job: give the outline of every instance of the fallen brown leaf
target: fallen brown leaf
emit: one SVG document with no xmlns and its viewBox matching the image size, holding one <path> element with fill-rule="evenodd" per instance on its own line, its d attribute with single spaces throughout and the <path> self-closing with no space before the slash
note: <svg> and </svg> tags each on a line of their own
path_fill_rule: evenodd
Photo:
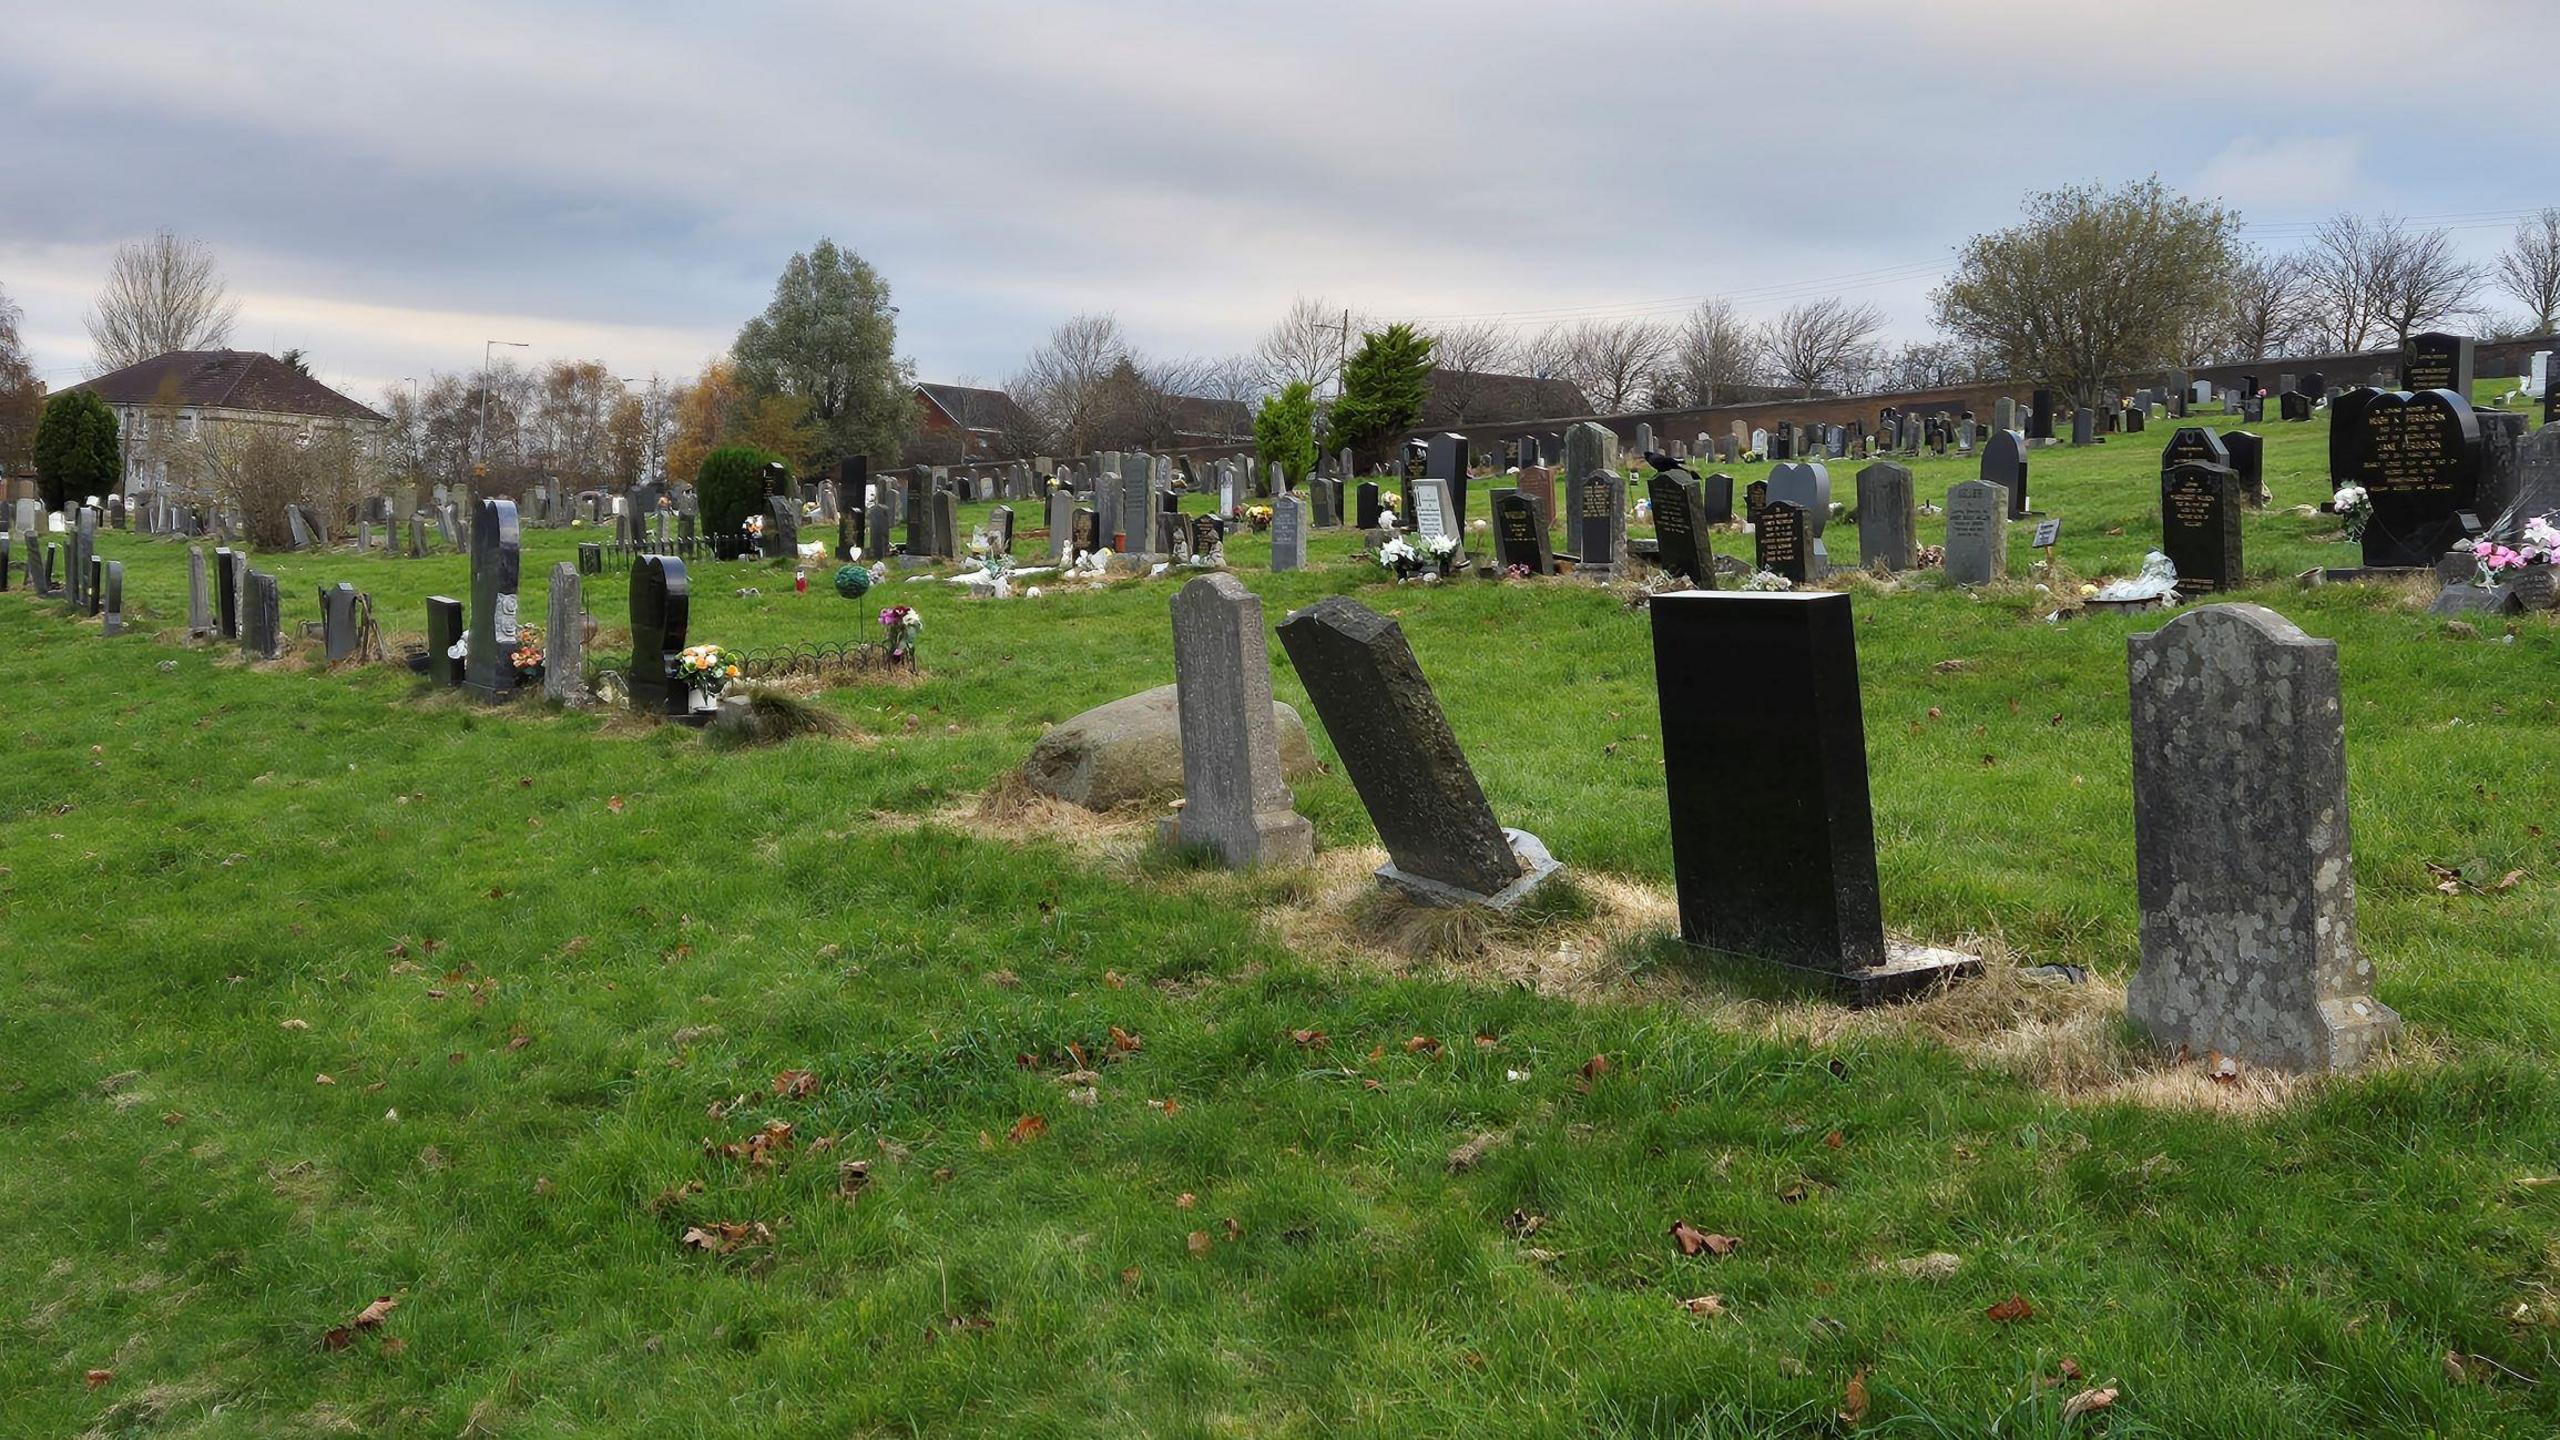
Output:
<svg viewBox="0 0 2560 1440">
<path fill-rule="evenodd" d="M 1828 1148 L 1836 1150 L 1843 1148 L 1845 1144 L 1845 1138 L 1844 1133 L 1836 1129 L 1826 1133 L 1822 1143 Z"/>
<path fill-rule="evenodd" d="M 749 1244 L 764 1245 L 773 1243 L 773 1232 L 761 1222 L 715 1222 L 711 1225 L 689 1227 L 682 1236 L 681 1244 L 716 1254 L 729 1254 Z"/>
<path fill-rule="evenodd" d="M 1142 1039 L 1136 1034 L 1128 1031 L 1117 1025 L 1111 1025 L 1109 1029 L 1109 1040 L 1113 1050 L 1120 1053 L 1132 1053 L 1142 1049 Z"/>
<path fill-rule="evenodd" d="M 1439 1054 L 1442 1047 L 1440 1041 L 1433 1037 L 1416 1035 L 1406 1041 L 1404 1047 L 1407 1052 L 1434 1055 Z"/>
<path fill-rule="evenodd" d="M 1725 1314 L 1725 1303 L 1720 1295 L 1708 1294 L 1689 1298 L 1680 1302 L 1683 1308 L 1692 1315 L 1717 1316 Z"/>
<path fill-rule="evenodd" d="M 1866 1371 L 1861 1369 L 1852 1373 L 1845 1385 L 1843 1403 L 1838 1417 L 1845 1423 L 1853 1426 L 1862 1422 L 1869 1408 L 1869 1399 L 1865 1382 Z"/>
<path fill-rule="evenodd" d="M 2111 1385 L 2080 1391 L 2065 1402 L 2061 1417 L 2066 1421 L 2076 1419 L 2085 1414 L 2112 1406 L 2119 1396 L 2119 1390 Z"/>
<path fill-rule="evenodd" d="M 1580 1067 L 1580 1075 L 1586 1080 L 1595 1080 L 1609 1073 L 1612 1063 L 1606 1054 L 1595 1054 Z"/>
<path fill-rule="evenodd" d="M 1040 1137 L 1046 1132 L 1048 1126 L 1044 1117 L 1037 1114 L 1026 1114 L 1019 1117 L 1009 1131 L 1008 1138 L 1012 1143 L 1021 1144 Z"/>
<path fill-rule="evenodd" d="M 1189 1233 L 1186 1243 L 1189 1255 L 1195 1259 L 1206 1257 L 1210 1253 L 1212 1242 L 1208 1231 L 1196 1230 Z"/>
<path fill-rule="evenodd" d="M 772 1083 L 772 1093 L 778 1097 L 792 1099 L 806 1098 L 815 1094 L 820 1086 L 817 1078 L 812 1072 L 802 1069 L 789 1069 L 778 1073 Z"/>
<path fill-rule="evenodd" d="M 1313 1029 L 1300 1029 L 1292 1031 L 1292 1040 L 1299 1048 L 1314 1049 L 1325 1048 L 1329 1042 L 1329 1038 L 1324 1031 Z"/>
<path fill-rule="evenodd" d="M 2032 1318 L 2035 1312 L 2030 1303 L 2021 1295 L 2013 1295 L 1987 1308 L 1985 1313 L 1988 1318 L 1996 1322 L 2007 1323 Z"/>
<path fill-rule="evenodd" d="M 85 1374 L 84 1379 L 87 1389 L 94 1391 L 112 1382 L 115 1373 L 108 1369 L 90 1369 Z"/>
<path fill-rule="evenodd" d="M 1669 1232 L 1684 1256 L 1694 1256 L 1704 1253 L 1719 1258 L 1729 1256 L 1738 1248 L 1740 1241 L 1735 1237 L 1702 1231 L 1684 1220 L 1676 1222 Z"/>
</svg>

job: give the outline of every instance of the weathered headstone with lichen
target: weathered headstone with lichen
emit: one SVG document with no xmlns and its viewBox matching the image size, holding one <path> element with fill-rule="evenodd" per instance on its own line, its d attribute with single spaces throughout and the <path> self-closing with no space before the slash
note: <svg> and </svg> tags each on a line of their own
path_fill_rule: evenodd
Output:
<svg viewBox="0 0 2560 1440">
<path fill-rule="evenodd" d="M 1284 778 L 1271 695 L 1270 669 L 1260 600 L 1230 574 L 1210 574 L 1189 582 L 1171 603 L 1185 794 L 1183 810 L 1164 827 L 1168 843 L 1213 849 L 1229 867 L 1306 862 L 1314 857 L 1313 825 L 1294 811 L 1294 797 Z M 1282 495 L 1276 503 L 1295 508 L 1296 498 Z"/>
<path fill-rule="evenodd" d="M 2399 1017 L 2373 997 L 2374 968 L 2358 948 L 2345 776 L 2344 730 L 2335 642 L 2310 638 L 2284 617 L 2254 604 L 2207 605 L 2128 643 L 2141 963 L 2127 990 L 2128 1016 L 2162 1046 L 2289 1070 L 2324 1071 L 2354 1069 L 2399 1027 Z"/>
</svg>

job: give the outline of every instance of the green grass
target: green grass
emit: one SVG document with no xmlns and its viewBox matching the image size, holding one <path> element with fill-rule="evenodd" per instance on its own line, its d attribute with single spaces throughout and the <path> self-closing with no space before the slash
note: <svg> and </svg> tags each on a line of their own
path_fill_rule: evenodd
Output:
<svg viewBox="0 0 2560 1440">
<path fill-rule="evenodd" d="M 35 1435 L 1831 1435 L 1853 1373 L 1872 1396 L 1860 1432 L 1915 1435 L 2549 1435 L 2560 1423 L 2560 1190 L 2514 1183 L 2560 1172 L 2560 846 L 2559 625 L 2539 617 L 2462 640 L 2391 592 L 2293 588 L 2295 571 L 2353 560 L 2331 522 L 2287 513 L 2324 495 L 2325 422 L 2263 425 L 2276 504 L 2246 527 L 2250 598 L 2341 644 L 2363 937 L 2422 1057 L 2250 1119 L 2067 1098 L 1899 1029 L 1818 1045 L 1718 1022 L 1729 981 L 1700 970 L 1574 1002 L 1433 971 L 1412 977 L 1316 962 L 1256 918 L 1289 883 L 914 822 L 994 784 L 1050 722 L 1172 677 L 1165 581 L 989 605 L 906 584 L 852 604 L 757 565 L 697 565 L 692 638 L 737 645 L 865 638 L 890 597 L 925 609 L 923 679 L 830 691 L 852 735 L 717 752 L 697 735 L 521 706 L 492 713 L 382 667 L 328 674 L 183 647 L 184 547 L 113 535 L 138 633 L 110 640 L 15 591 L 0 600 L 11 780 L 0 788 L 0 1201 L 20 1233 L 0 1254 L 0 1432 Z M 1887 924 L 2125 975 L 2136 957 L 2123 640 L 2157 620 L 2043 621 L 2022 546 L 2014 585 L 1972 597 L 1925 580 L 1857 602 Z M 1259 539 L 1229 547 L 1268 615 L 1338 592 L 1398 613 L 1499 813 L 1581 871 L 1668 886 L 1669 854 L 1644 617 L 1575 585 L 1386 587 L 1352 561 L 1349 532 L 1318 532 L 1312 571 L 1272 576 Z M 2156 541 L 2157 434 L 2033 454 L 2035 502 L 2066 520 L 2062 558 L 2076 574 L 2126 573 Z M 422 631 L 424 595 L 466 593 L 459 559 L 269 555 L 296 621 L 339 578 L 373 592 L 393 636 Z M 1347 781 L 1330 773 L 1298 787 L 1326 845 L 1375 843 Z M 2066 1355 L 2124 1399 L 2066 1428 L 2049 1377 Z M 770 1171 L 705 1152 L 778 1119 L 801 1143 Z M 714 1222 L 763 1222 L 776 1238 L 721 1257 L 679 1243 Z M 1679 1218 L 1744 1240 L 1729 1259 L 1682 1258 L 1664 1232 Z M 2501 893 L 2439 895 L 2427 862 L 2525 878 Z M 320 1337 L 380 1294 L 401 1297 L 387 1324 L 334 1351 Z M 578 533 L 529 538 L 525 613 Z M 1874 1268 L 1939 1249 L 1966 1257 L 1942 1285 Z M 1068 1098 L 1071 1044 L 1103 1073 L 1090 1109 Z M 589 607 L 620 636 L 620 577 L 589 581 Z M 1972 472 L 1954 459 L 1916 464 L 1927 498 Z M 1456 1175 L 1448 1151 L 1488 1130 L 1504 1142 Z M 783 1069 L 815 1072 L 814 1096 L 774 1096 Z M 1983 1311 L 2015 1292 L 2036 1315 L 2003 1325 Z M 868 1187 L 839 1199 L 839 1162 L 860 1157 Z M 1675 1302 L 1705 1292 L 1731 1313 L 1692 1318 Z"/>
</svg>

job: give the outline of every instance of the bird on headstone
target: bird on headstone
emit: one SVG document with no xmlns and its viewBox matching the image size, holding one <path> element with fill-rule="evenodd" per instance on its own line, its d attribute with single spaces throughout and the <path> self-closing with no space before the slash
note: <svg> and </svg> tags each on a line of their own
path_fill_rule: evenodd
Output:
<svg viewBox="0 0 2560 1440">
<path fill-rule="evenodd" d="M 1694 478 L 1694 472 L 1689 471 L 1684 462 L 1656 451 L 1645 451 L 1641 458 L 1650 465 L 1657 474 L 1664 474 L 1676 472 L 1690 475 Z"/>
</svg>

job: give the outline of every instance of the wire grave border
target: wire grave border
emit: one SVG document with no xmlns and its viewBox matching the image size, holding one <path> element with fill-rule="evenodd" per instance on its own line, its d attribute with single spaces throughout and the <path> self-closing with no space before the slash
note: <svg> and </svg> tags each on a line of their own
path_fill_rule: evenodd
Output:
<svg viewBox="0 0 2560 1440">
<path fill-rule="evenodd" d="M 853 680 L 867 674 L 892 670 L 911 664 L 911 660 L 891 657 L 886 642 L 802 643 L 728 651 L 741 672 L 743 681 L 810 679 L 825 681 Z M 609 687 L 626 696 L 630 691 L 628 667 L 589 665 L 585 675 L 590 690 L 601 694 Z"/>
</svg>

